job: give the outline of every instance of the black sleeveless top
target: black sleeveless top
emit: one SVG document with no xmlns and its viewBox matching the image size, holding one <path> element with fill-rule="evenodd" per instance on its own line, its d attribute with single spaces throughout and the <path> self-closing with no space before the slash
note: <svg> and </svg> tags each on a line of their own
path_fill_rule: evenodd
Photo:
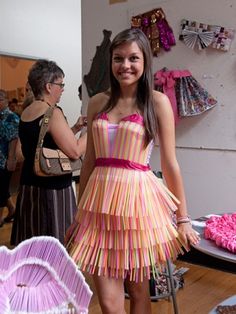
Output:
<svg viewBox="0 0 236 314">
<path fill-rule="evenodd" d="M 34 160 L 40 129 L 40 122 L 43 117 L 43 115 L 32 121 L 26 122 L 20 120 L 19 127 L 19 137 L 21 142 L 22 148 L 22 152 L 25 159 L 23 165 L 21 176 L 20 184 L 25 185 L 41 187 L 48 189 L 60 189 L 68 187 L 72 184 L 72 174 L 67 174 L 62 176 L 48 177 L 40 177 L 35 175 L 33 170 L 34 166 Z M 55 149 L 58 148 L 56 144 L 49 133 L 46 133 L 44 140 L 44 147 Z"/>
</svg>

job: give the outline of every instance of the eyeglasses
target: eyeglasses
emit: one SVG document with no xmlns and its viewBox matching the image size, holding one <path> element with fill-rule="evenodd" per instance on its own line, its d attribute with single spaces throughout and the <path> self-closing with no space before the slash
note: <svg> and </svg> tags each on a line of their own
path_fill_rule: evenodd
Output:
<svg viewBox="0 0 236 314">
<path fill-rule="evenodd" d="M 65 87 L 65 83 L 60 83 L 50 82 L 50 84 L 52 84 L 60 86 L 61 90 L 62 89 Z"/>
</svg>

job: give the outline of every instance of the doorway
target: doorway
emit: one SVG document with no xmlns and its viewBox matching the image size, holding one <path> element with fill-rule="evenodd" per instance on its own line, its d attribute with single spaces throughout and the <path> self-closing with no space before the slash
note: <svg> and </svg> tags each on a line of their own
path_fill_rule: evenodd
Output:
<svg viewBox="0 0 236 314">
<path fill-rule="evenodd" d="M 30 59 L 4 55 L 0 55 L 0 88 L 6 90 L 9 104 L 9 108 L 20 116 L 23 109 L 22 106 L 25 97 L 26 91 L 26 86 L 29 69 L 31 68 L 35 61 L 35 60 Z"/>
</svg>

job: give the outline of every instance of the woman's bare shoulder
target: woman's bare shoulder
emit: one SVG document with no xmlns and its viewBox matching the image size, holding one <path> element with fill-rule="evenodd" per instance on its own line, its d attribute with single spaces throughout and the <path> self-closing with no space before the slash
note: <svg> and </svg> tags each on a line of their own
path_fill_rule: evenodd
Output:
<svg viewBox="0 0 236 314">
<path fill-rule="evenodd" d="M 171 109 L 171 105 L 168 96 L 167 97 L 164 93 L 157 91 L 154 90 L 153 93 L 153 97 L 155 110 L 158 114 L 159 113 L 163 111 L 169 110 Z"/>
<path fill-rule="evenodd" d="M 47 103 L 41 102 L 41 103 L 34 101 L 34 102 L 29 105 L 29 106 L 24 109 L 21 115 L 21 120 L 26 122 L 31 121 L 39 117 L 44 114 L 48 107 Z"/>
<path fill-rule="evenodd" d="M 154 102 L 157 103 L 169 101 L 168 97 L 163 93 L 155 90 L 153 90 L 153 94 Z"/>
<path fill-rule="evenodd" d="M 109 94 L 106 93 L 108 92 L 101 92 L 103 93 L 99 93 L 90 98 L 88 106 L 88 110 L 94 114 L 95 114 L 101 111 L 107 103 L 109 100 Z"/>
</svg>

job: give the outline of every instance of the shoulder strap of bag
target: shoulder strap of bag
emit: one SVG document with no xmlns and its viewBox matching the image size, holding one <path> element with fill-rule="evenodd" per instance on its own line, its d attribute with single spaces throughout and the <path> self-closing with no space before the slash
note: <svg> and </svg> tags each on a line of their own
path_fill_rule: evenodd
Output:
<svg viewBox="0 0 236 314">
<path fill-rule="evenodd" d="M 43 146 L 44 138 L 48 129 L 49 121 L 52 115 L 53 111 L 56 106 L 57 105 L 53 105 L 48 108 L 43 117 L 40 130 L 39 135 L 37 146 L 37 148 L 41 148 Z"/>
</svg>

